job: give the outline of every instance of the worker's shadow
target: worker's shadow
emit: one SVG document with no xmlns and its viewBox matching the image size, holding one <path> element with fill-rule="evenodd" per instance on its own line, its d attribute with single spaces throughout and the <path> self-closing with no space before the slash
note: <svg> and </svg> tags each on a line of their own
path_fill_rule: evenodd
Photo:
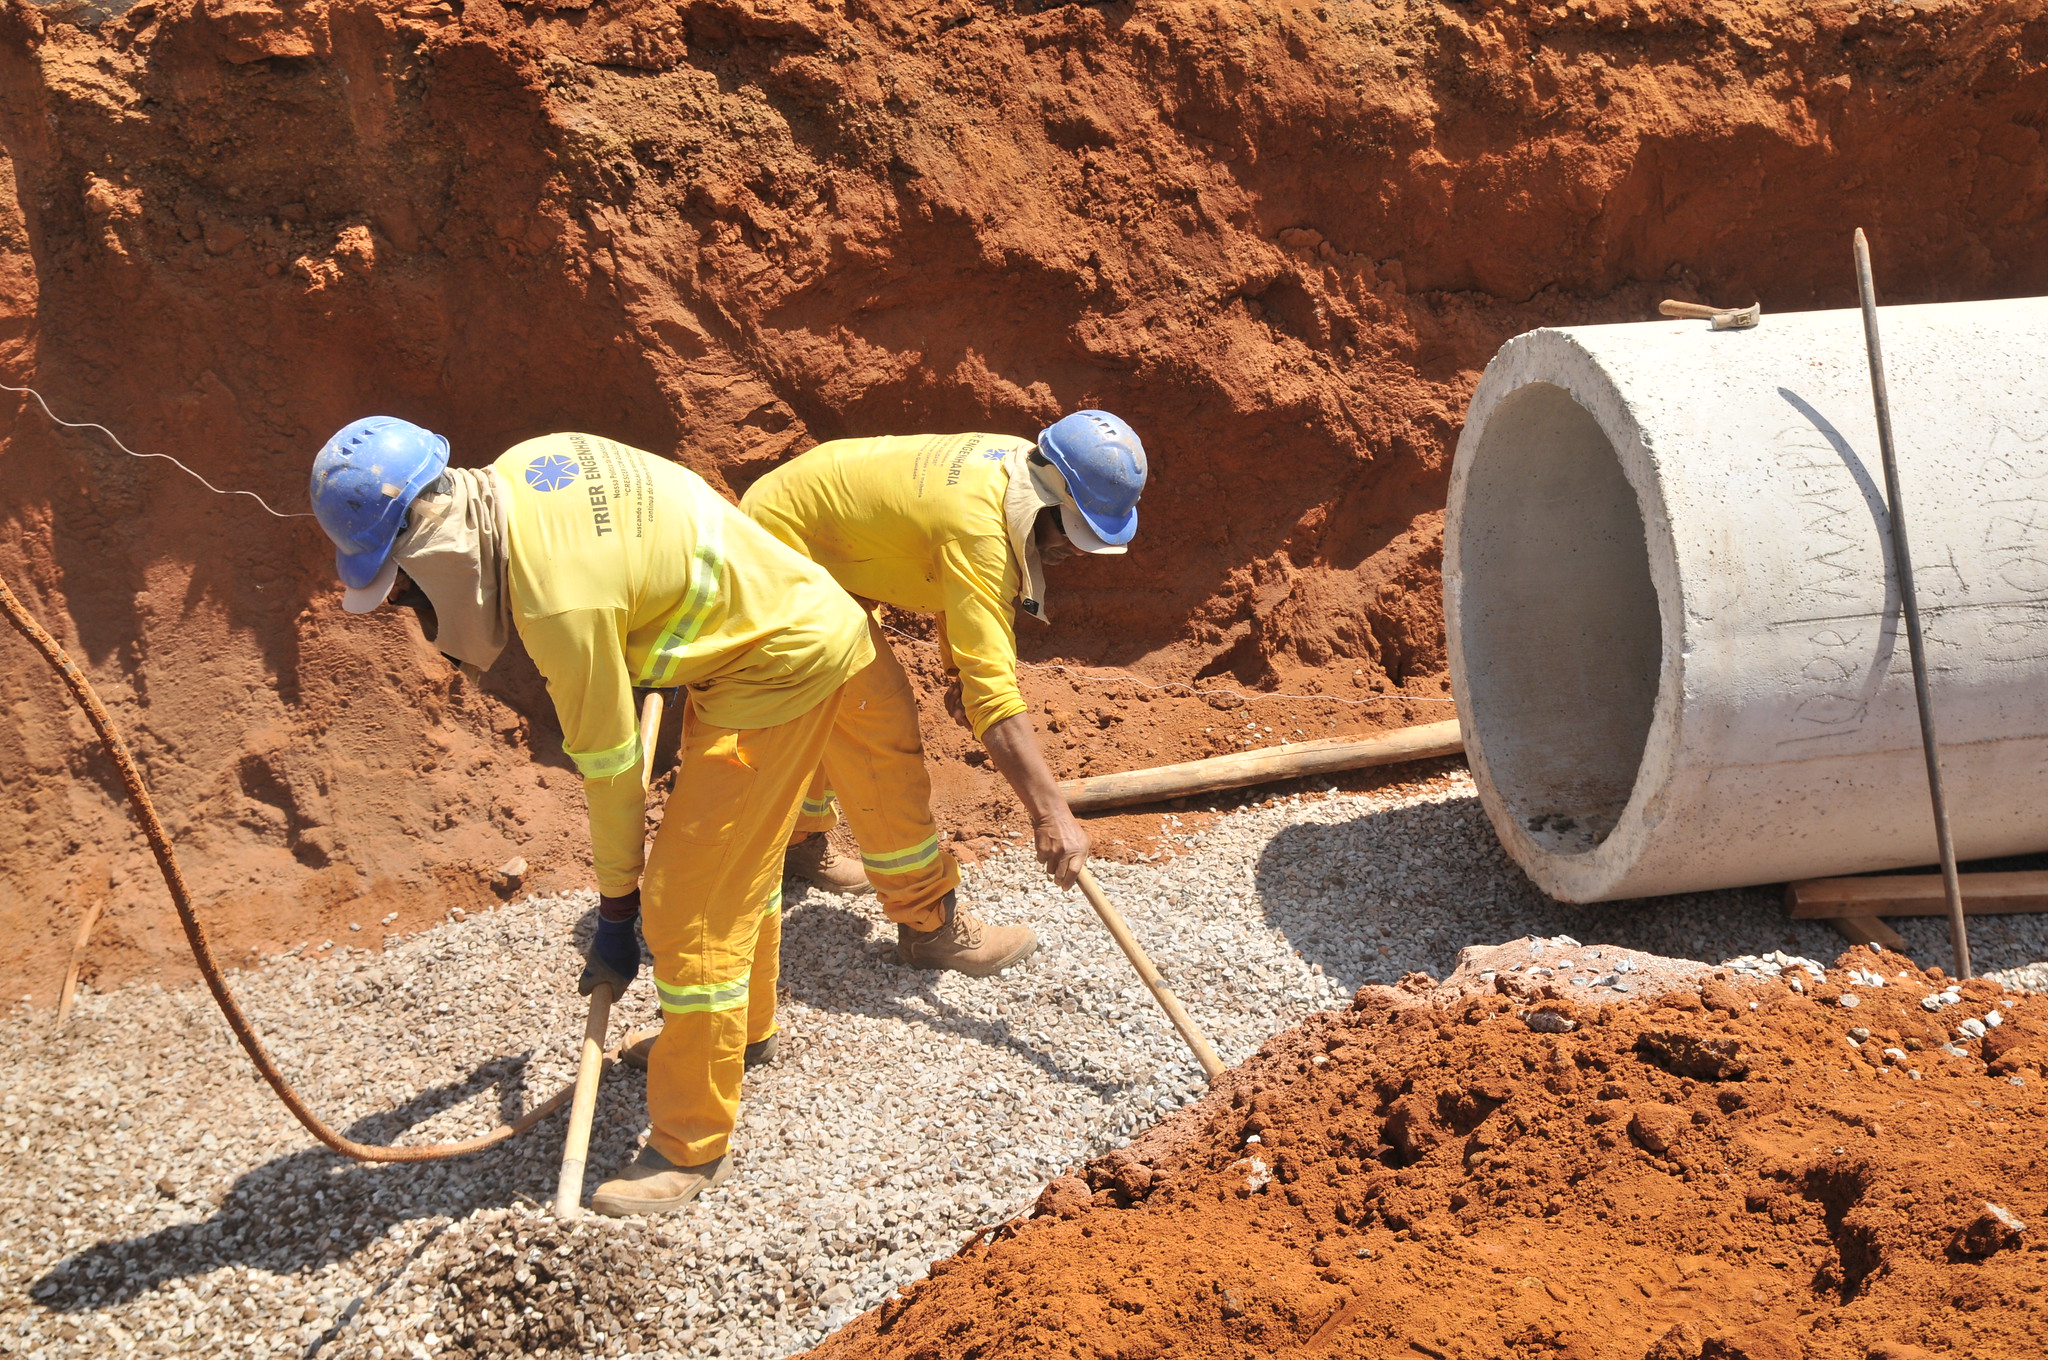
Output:
<svg viewBox="0 0 2048 1360">
<path fill-rule="evenodd" d="M 238 1265 L 278 1274 L 308 1272 L 356 1254 L 402 1221 L 439 1217 L 456 1220 L 477 1209 L 504 1206 L 552 1190 L 560 1139 L 547 1134 L 561 1125 L 553 1116 L 536 1129 L 472 1156 L 439 1162 L 383 1165 L 357 1164 L 317 1146 L 274 1159 L 238 1177 L 206 1221 L 171 1226 L 129 1238 L 102 1242 L 57 1262 L 30 1287 L 30 1296 L 42 1307 L 61 1312 L 85 1311 L 132 1299 L 167 1281 Z M 364 1118 L 343 1131 L 353 1140 L 390 1143 L 417 1123 L 496 1086 L 500 1118 L 508 1121 L 547 1092 L 526 1092 L 522 1080 L 529 1054 L 483 1063 L 461 1081 L 428 1089 L 399 1107 Z M 643 1121 L 636 1109 L 598 1120 L 591 1165 L 610 1166 L 629 1152 Z M 625 1082 L 607 1082 L 604 1103 L 638 1100 Z"/>
<path fill-rule="evenodd" d="M 1459 950 L 1525 936 L 1570 936 L 1586 944 L 1608 944 L 1681 958 L 1698 958 L 1706 941 L 1723 957 L 1789 948 L 1807 957 L 1833 959 L 1843 946 L 1825 922 L 1788 921 L 1780 889 L 1774 886 L 1580 905 L 1559 902 L 1542 893 L 1506 856 L 1475 796 L 1387 809 L 1335 825 L 1297 824 L 1281 829 L 1261 854 L 1254 882 L 1262 912 L 1301 956 L 1347 990 L 1367 984 L 1391 984 L 1417 966 L 1439 978 L 1455 968 Z"/>
<path fill-rule="evenodd" d="M 812 1009 L 829 1013 L 859 1015 L 923 1026 L 951 1039 L 1007 1050 L 1057 1081 L 1087 1089 L 1107 1100 L 1129 1091 L 1131 1083 L 1103 1079 L 1061 1064 L 1048 1052 L 1026 1039 L 1007 1017 L 988 1020 L 962 1012 L 937 995 L 938 973 L 906 968 L 867 946 L 870 920 L 814 892 L 800 897 L 787 889 L 789 902 L 782 939 L 781 990 Z"/>
</svg>

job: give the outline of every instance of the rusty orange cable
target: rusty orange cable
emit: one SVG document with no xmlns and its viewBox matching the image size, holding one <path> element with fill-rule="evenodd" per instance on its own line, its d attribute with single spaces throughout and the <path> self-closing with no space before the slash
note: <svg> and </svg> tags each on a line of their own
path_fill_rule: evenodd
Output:
<svg viewBox="0 0 2048 1360">
<path fill-rule="evenodd" d="M 321 1143 L 342 1156 L 363 1162 L 394 1163 L 437 1161 L 481 1151 L 529 1129 L 569 1103 L 574 1089 L 570 1085 L 514 1121 L 457 1142 L 397 1147 L 360 1143 L 336 1131 L 314 1113 L 276 1066 L 220 972 L 203 929 L 195 913 L 173 847 L 150 798 L 140 770 L 90 682 L 50 633 L 32 616 L 4 580 L 0 578 L 0 609 L 59 675 L 91 723 L 120 776 L 137 819 L 158 864 L 193 955 L 212 996 L 260 1074 L 302 1126 Z"/>
</svg>

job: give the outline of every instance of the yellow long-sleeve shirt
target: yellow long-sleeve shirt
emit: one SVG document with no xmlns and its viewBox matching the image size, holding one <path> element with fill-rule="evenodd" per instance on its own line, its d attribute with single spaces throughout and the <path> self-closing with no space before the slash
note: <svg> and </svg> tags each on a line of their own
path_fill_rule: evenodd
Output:
<svg viewBox="0 0 2048 1360">
<path fill-rule="evenodd" d="M 961 680 L 963 702 L 977 737 L 993 724 L 1028 709 L 1018 688 L 1013 606 L 1021 574 L 1005 523 L 1004 502 L 1010 478 L 1002 460 L 1013 451 L 1030 449 L 1029 440 L 971 432 L 937 436 L 883 437 L 827 442 L 762 476 L 741 500 L 742 509 L 777 538 L 818 562 L 851 594 L 938 616 L 944 643 Z"/>
<path fill-rule="evenodd" d="M 781 544 L 687 469 L 657 456 L 588 434 L 556 434 L 520 443 L 492 465 L 507 492 L 509 588 L 513 624 L 549 687 L 569 754 L 584 777 L 599 890 L 620 895 L 636 886 L 643 863 L 643 789 L 633 687 L 689 686 L 692 705 L 704 722 L 732 728 L 767 728 L 802 716 L 872 660 L 873 651 L 862 612 L 818 565 Z"/>
</svg>

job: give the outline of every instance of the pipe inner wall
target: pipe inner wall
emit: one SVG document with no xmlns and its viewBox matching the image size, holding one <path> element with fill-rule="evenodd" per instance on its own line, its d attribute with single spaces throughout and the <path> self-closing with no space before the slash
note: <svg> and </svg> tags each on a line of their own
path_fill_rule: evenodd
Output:
<svg viewBox="0 0 2048 1360">
<path fill-rule="evenodd" d="M 1714 332 L 1702 321 L 1536 330 L 1504 345 L 1476 388 L 1453 468 L 1446 533 L 1445 606 L 1451 666 L 1467 751 L 1484 807 L 1508 851 L 1546 892 L 1568 901 L 1608 900 L 1925 864 L 1936 856 L 1858 312 L 1767 315 L 1756 330 Z M 1958 854 L 1972 858 L 2048 850 L 2048 358 L 2048 298 L 1880 309 L 1881 324 Z"/>
<path fill-rule="evenodd" d="M 1471 567 L 1463 617 L 1466 643 L 1473 661 L 1463 699 L 1517 736 L 1494 751 L 1493 774 L 1505 814 L 1553 853 L 1572 853 L 1596 846 L 1614 826 L 1636 782 L 1655 703 L 1660 652 L 1659 615 L 1638 503 L 1605 430 L 1563 387 L 1533 381 L 1506 396 L 1474 449 L 1467 540 Z"/>
</svg>

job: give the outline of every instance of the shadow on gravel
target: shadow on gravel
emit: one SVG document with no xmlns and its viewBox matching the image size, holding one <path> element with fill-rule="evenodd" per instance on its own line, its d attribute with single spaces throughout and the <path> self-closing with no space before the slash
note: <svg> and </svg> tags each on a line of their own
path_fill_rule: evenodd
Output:
<svg viewBox="0 0 2048 1360">
<path fill-rule="evenodd" d="M 236 1264 L 279 1274 L 309 1271 L 364 1250 L 399 1222 L 441 1216 L 456 1218 L 475 1210 L 548 1195 L 553 1187 L 552 1163 L 559 1157 L 560 1117 L 552 1117 L 530 1133 L 467 1158 L 424 1164 L 371 1165 L 349 1161 L 317 1146 L 274 1159 L 238 1177 L 209 1219 L 90 1247 L 55 1264 L 29 1288 L 32 1299 L 52 1311 L 79 1312 L 129 1300 L 164 1283 Z M 529 1099 L 544 1099 L 548 1092 L 525 1092 L 520 1081 L 530 1054 L 483 1063 L 461 1081 L 428 1089 L 398 1108 L 361 1119 L 344 1130 L 349 1138 L 386 1144 L 429 1117 L 497 1086 L 500 1118 L 512 1119 Z M 593 1145 L 592 1166 L 611 1166 L 636 1139 L 638 1117 L 600 1119 Z M 607 1105 L 639 1094 L 620 1090 L 626 1083 L 606 1082 Z"/>
<path fill-rule="evenodd" d="M 1826 923 L 1789 920 L 1779 886 L 1582 905 L 1559 903 L 1537 890 L 1501 848 L 1476 797 L 1397 808 L 1335 825 L 1289 825 L 1270 842 L 1260 857 L 1255 884 L 1263 914 L 1306 959 L 1348 990 L 1369 983 L 1394 983 L 1406 971 L 1425 971 L 1439 978 L 1453 969 L 1460 949 L 1530 935 L 1569 935 L 1586 944 L 1611 944 L 1674 957 L 1713 960 L 1780 949 L 1831 962 L 1847 945 Z"/>
<path fill-rule="evenodd" d="M 1108 1100 L 1130 1091 L 1130 1082 L 1105 1081 L 1060 1064 L 1054 1057 L 1017 1033 L 1007 1019 L 986 1020 L 961 1012 L 936 994 L 938 974 L 904 967 L 870 951 L 866 942 L 870 920 L 817 894 L 806 892 L 802 898 L 786 890 L 786 914 L 782 947 L 780 987 L 784 993 L 817 1011 L 899 1021 L 925 1026 L 944 1038 L 1006 1049 L 1059 1082 L 1087 1089 Z M 920 1000 L 930 1011 L 905 1004 L 906 999 Z"/>
</svg>

